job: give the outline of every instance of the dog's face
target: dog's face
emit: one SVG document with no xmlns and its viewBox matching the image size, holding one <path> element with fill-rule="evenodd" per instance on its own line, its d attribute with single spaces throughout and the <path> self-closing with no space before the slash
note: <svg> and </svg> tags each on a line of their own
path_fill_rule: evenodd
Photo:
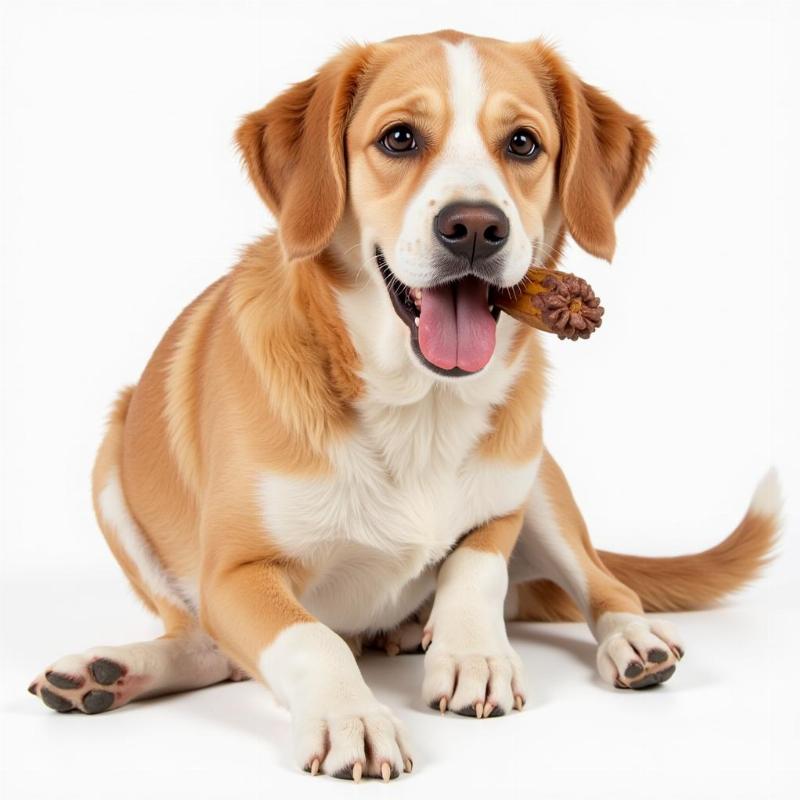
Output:
<svg viewBox="0 0 800 800">
<path fill-rule="evenodd" d="M 239 132 L 239 142 L 255 184 L 278 219 L 283 248 L 291 259 L 312 256 L 330 246 L 358 290 L 373 342 L 385 363 L 400 352 L 422 368 L 447 380 L 483 371 L 496 353 L 498 311 L 492 305 L 492 289 L 520 284 L 532 263 L 552 264 L 566 228 L 587 251 L 610 260 L 615 244 L 613 222 L 641 179 L 653 141 L 644 124 L 597 90 L 576 78 L 553 51 L 540 43 L 514 44 L 444 32 L 345 50 L 318 73 L 246 119 Z"/>
</svg>

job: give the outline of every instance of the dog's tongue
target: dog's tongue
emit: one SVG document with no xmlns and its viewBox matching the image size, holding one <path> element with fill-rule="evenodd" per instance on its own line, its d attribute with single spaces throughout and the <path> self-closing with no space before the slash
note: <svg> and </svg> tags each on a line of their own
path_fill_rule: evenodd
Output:
<svg viewBox="0 0 800 800">
<path fill-rule="evenodd" d="M 422 290 L 421 297 L 418 341 L 422 353 L 428 361 L 444 370 L 450 370 L 457 366 L 466 372 L 475 372 L 483 368 L 491 358 L 495 345 L 496 323 L 488 308 L 486 284 L 473 277 L 468 277 L 453 285 Z"/>
</svg>

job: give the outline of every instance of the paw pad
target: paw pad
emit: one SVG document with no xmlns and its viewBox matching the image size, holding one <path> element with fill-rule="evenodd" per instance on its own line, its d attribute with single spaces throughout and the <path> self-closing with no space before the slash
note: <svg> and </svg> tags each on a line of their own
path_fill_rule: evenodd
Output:
<svg viewBox="0 0 800 800">
<path fill-rule="evenodd" d="M 654 648 L 649 650 L 647 654 L 647 661 L 651 663 L 662 663 L 668 659 L 668 653 L 664 650 L 658 648 Z"/>
<path fill-rule="evenodd" d="M 128 667 L 110 658 L 87 656 L 66 656 L 32 682 L 28 688 L 30 693 L 41 698 L 45 705 L 54 710 L 63 713 L 76 710 L 89 714 L 96 714 L 108 710 L 125 701 L 120 691 L 114 691 L 122 688 L 122 678 L 128 674 Z"/>
<path fill-rule="evenodd" d="M 597 663 L 601 676 L 608 682 L 620 689 L 644 689 L 664 683 L 675 673 L 677 663 L 684 654 L 675 626 L 666 621 L 621 614 L 621 619 L 616 620 L 613 615 L 598 648 Z"/>
<path fill-rule="evenodd" d="M 48 707 L 58 712 L 63 713 L 71 711 L 74 707 L 72 703 L 66 699 L 44 687 L 43 687 L 40 692 L 41 699 Z"/>
<path fill-rule="evenodd" d="M 57 688 L 66 689 L 73 689 L 80 688 L 84 683 L 84 679 L 79 676 L 76 677 L 53 671 L 49 671 L 44 675 L 49 683 Z"/>
<path fill-rule="evenodd" d="M 110 692 L 102 690 L 92 690 L 85 694 L 82 699 L 82 705 L 87 714 L 96 714 L 108 710 L 114 702 L 114 694 Z"/>
<path fill-rule="evenodd" d="M 111 685 L 124 675 L 126 671 L 124 667 L 111 659 L 101 658 L 96 660 L 89 665 L 89 671 L 96 682 L 102 685 Z"/>
<path fill-rule="evenodd" d="M 640 662 L 636 661 L 631 661 L 628 665 L 625 671 L 625 677 L 630 679 L 635 678 L 641 674 L 644 670 L 644 666 Z"/>
</svg>

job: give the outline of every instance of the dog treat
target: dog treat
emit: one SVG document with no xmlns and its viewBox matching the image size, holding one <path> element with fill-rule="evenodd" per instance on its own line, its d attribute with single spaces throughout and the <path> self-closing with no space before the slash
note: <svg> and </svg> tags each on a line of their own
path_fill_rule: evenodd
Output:
<svg viewBox="0 0 800 800">
<path fill-rule="evenodd" d="M 523 286 L 496 292 L 492 302 L 515 319 L 544 331 L 556 333 L 560 339 L 587 339 L 601 324 L 604 310 L 589 284 L 581 278 L 574 275 L 540 267 L 531 267 L 528 272 Z"/>
</svg>

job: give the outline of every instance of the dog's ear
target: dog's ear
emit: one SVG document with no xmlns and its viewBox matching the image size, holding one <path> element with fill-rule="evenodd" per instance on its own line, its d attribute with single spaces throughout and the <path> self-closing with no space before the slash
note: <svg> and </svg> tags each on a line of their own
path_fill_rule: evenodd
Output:
<svg viewBox="0 0 800 800">
<path fill-rule="evenodd" d="M 287 259 L 315 256 L 327 246 L 342 215 L 346 200 L 345 132 L 361 78 L 366 68 L 370 48 L 352 45 L 328 62 L 314 77 L 294 85 L 262 109 L 245 117 L 236 134 L 236 140 L 251 179 L 260 195 L 277 219 L 280 239 Z"/>
<path fill-rule="evenodd" d="M 558 194 L 565 223 L 574 240 L 586 251 L 611 262 L 616 244 L 614 220 L 630 199 L 642 178 L 656 140 L 640 118 L 626 111 L 600 90 L 581 81 L 552 49 L 540 42 L 534 42 L 537 69 L 550 93 L 559 125 L 561 141 L 558 169 Z"/>
</svg>

